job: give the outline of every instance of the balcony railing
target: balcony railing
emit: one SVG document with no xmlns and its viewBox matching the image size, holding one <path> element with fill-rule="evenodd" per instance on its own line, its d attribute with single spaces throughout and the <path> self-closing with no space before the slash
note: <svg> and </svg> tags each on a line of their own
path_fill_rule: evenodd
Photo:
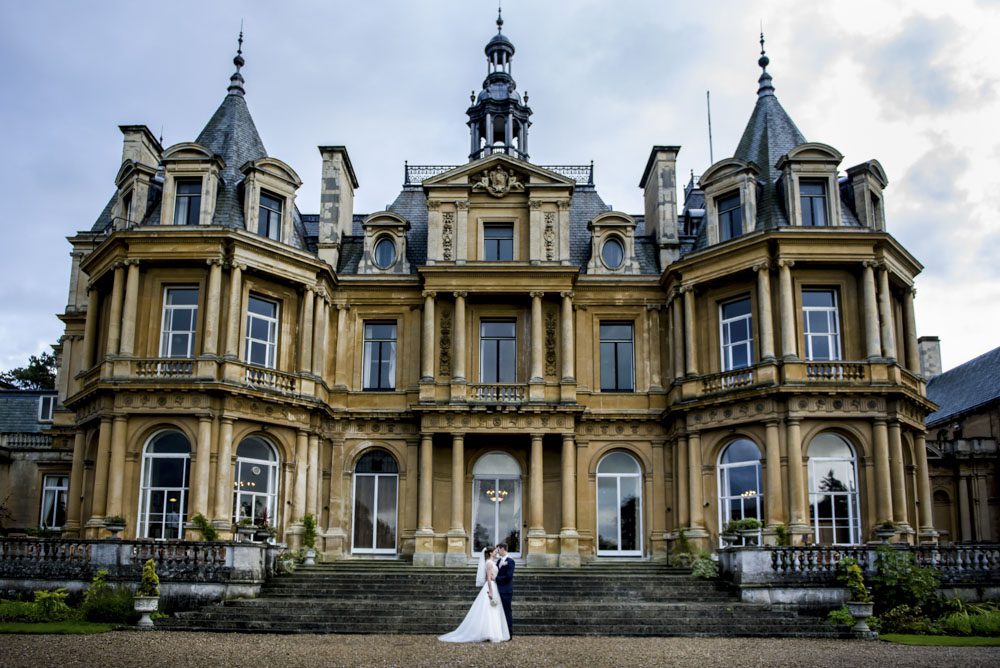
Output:
<svg viewBox="0 0 1000 668">
<path fill-rule="evenodd" d="M 513 404 L 525 402 L 526 394 L 526 385 L 522 384 L 474 384 L 469 386 L 469 401 L 474 402 L 501 404 Z"/>
<path fill-rule="evenodd" d="M 247 365 L 245 368 L 245 381 L 250 387 L 267 389 L 285 393 L 295 393 L 297 385 L 297 379 L 295 375 L 272 369 Z"/>
<path fill-rule="evenodd" d="M 52 446 L 52 436 L 45 433 L 40 433 L 26 432 L 24 433 L 8 433 L 0 434 L 0 447 L 4 447 L 12 449 L 24 449 L 47 448 Z"/>
<path fill-rule="evenodd" d="M 189 359 L 147 358 L 139 358 L 132 360 L 133 375 L 140 378 L 187 378 L 192 376 L 194 372 L 194 360 Z"/>
<path fill-rule="evenodd" d="M 404 185 L 419 185 L 422 181 L 459 167 L 459 165 L 410 165 L 406 163 L 404 167 Z M 543 165 L 539 167 L 559 174 L 574 181 L 581 186 L 594 184 L 593 175 L 593 162 L 589 165 Z M 494 149 L 493 153 L 502 153 L 507 151 Z"/>
<path fill-rule="evenodd" d="M 751 367 L 742 369 L 732 370 L 707 376 L 702 379 L 702 389 L 703 393 L 710 393 L 722 391 L 727 391 L 740 388 L 753 386 L 754 382 L 754 371 Z"/>
<path fill-rule="evenodd" d="M 833 361 L 829 362 L 817 362 L 811 361 L 806 363 L 806 379 L 810 382 L 839 382 L 858 383 L 865 382 L 865 363 Z"/>
</svg>

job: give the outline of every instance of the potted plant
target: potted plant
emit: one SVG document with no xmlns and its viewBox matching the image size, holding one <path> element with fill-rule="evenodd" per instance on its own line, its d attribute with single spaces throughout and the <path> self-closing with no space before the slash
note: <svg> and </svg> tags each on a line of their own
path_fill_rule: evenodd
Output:
<svg viewBox="0 0 1000 668">
<path fill-rule="evenodd" d="M 266 510 L 257 517 L 255 523 L 256 531 L 254 536 L 257 541 L 264 541 L 272 545 L 277 534 L 276 528 L 269 523 L 269 518 Z"/>
<path fill-rule="evenodd" d="M 105 528 L 111 532 L 110 540 L 118 540 L 118 534 L 123 531 L 126 525 L 125 519 L 119 515 L 113 515 L 105 517 L 104 524 Z"/>
<path fill-rule="evenodd" d="M 855 624 L 852 628 L 855 636 L 865 638 L 873 637 L 873 633 L 865 620 L 873 615 L 873 602 L 871 594 L 865 584 L 862 568 L 856 559 L 848 557 L 839 560 L 837 580 L 842 583 L 848 592 L 848 600 L 846 604 L 852 616 L 855 620 Z"/>
<path fill-rule="evenodd" d="M 887 520 L 876 526 L 874 530 L 875 535 L 881 539 L 883 543 L 888 543 L 888 540 L 897 534 L 897 529 L 894 523 Z"/>
<path fill-rule="evenodd" d="M 724 525 L 723 530 L 720 536 L 726 547 L 729 547 L 735 544 L 739 538 L 738 532 L 736 527 L 737 521 L 731 520 Z"/>
<path fill-rule="evenodd" d="M 315 561 L 316 553 L 315 549 L 316 531 L 316 520 L 314 514 L 308 513 L 302 518 L 303 528 L 303 543 L 305 547 L 305 551 L 303 565 L 310 566 L 315 565 Z"/>
<path fill-rule="evenodd" d="M 141 580 L 134 597 L 134 610 L 142 614 L 137 626 L 142 629 L 153 629 L 153 622 L 150 615 L 158 610 L 159 592 L 159 580 L 156 570 L 155 560 L 150 559 L 144 563 Z"/>
<path fill-rule="evenodd" d="M 755 518 L 750 517 L 746 517 L 735 521 L 735 530 L 744 540 L 744 542 L 756 540 L 759 536 L 760 531 L 762 527 L 762 523 Z"/>
<path fill-rule="evenodd" d="M 251 517 L 242 517 L 236 525 L 236 531 L 243 541 L 252 540 L 258 531 L 258 527 L 254 525 Z"/>
</svg>

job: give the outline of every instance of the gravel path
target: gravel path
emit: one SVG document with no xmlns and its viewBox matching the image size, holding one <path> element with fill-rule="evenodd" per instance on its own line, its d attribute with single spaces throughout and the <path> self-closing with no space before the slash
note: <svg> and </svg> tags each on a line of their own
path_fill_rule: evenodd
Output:
<svg viewBox="0 0 1000 668">
<path fill-rule="evenodd" d="M 168 666 L 249 665 L 290 667 L 369 666 L 485 666 L 496 668 L 532 666 L 660 666 L 667 665 L 720 666 L 787 665 L 840 667 L 860 665 L 899 666 L 1000 666 L 1000 648 L 958 648 L 912 647 L 877 642 L 784 639 L 521 637 L 505 644 L 449 645 L 427 636 L 254 635 L 134 631 L 82 636 L 0 636 L 0 666 L 40 668 L 46 666 Z"/>
</svg>

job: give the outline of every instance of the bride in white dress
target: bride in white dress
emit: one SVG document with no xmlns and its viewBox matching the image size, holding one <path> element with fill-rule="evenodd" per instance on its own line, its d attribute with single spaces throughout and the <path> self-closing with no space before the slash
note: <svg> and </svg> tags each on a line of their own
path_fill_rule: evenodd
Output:
<svg viewBox="0 0 1000 668">
<path fill-rule="evenodd" d="M 483 551 L 477 572 L 477 579 L 476 583 L 480 590 L 465 618 L 456 630 L 439 637 L 440 641 L 457 643 L 486 641 L 495 642 L 502 642 L 510 639 L 503 608 L 494 582 L 498 569 L 492 558 L 494 547 L 487 547 Z"/>
</svg>

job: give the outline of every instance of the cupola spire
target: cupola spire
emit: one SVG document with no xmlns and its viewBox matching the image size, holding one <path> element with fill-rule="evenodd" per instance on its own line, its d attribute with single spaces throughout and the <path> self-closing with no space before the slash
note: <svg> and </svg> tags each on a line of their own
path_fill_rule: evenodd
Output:
<svg viewBox="0 0 1000 668">
<path fill-rule="evenodd" d="M 760 56 L 758 60 L 758 64 L 762 69 L 762 73 L 759 80 L 758 96 L 774 95 L 774 88 L 772 84 L 772 78 L 766 69 L 769 63 L 769 58 L 766 54 L 765 47 L 765 39 L 763 31 L 760 34 L 760 43 L 761 47 Z"/>
<path fill-rule="evenodd" d="M 228 93 L 232 95 L 245 96 L 245 92 L 244 85 L 245 81 L 240 71 L 245 62 L 242 53 L 243 35 L 242 22 L 238 40 L 238 48 L 237 53 L 233 60 L 236 70 L 230 78 L 230 84 L 228 88 Z"/>
</svg>

